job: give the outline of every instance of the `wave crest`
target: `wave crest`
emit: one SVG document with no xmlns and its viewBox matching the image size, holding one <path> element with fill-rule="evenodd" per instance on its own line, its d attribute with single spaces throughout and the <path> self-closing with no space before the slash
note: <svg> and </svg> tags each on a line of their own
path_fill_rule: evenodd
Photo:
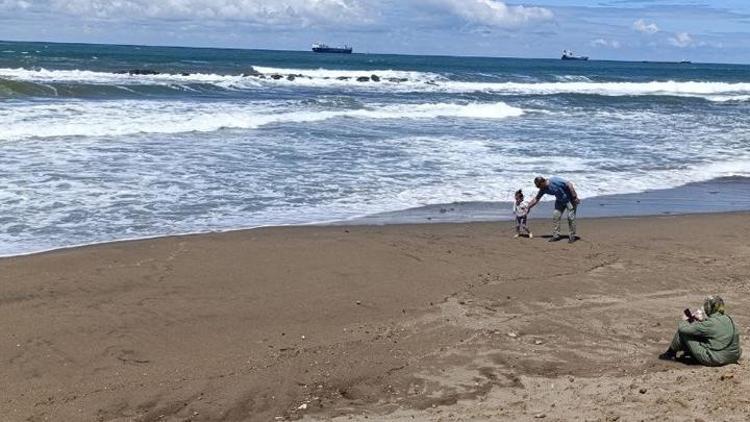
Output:
<svg viewBox="0 0 750 422">
<path fill-rule="evenodd" d="M 266 104 L 229 105 L 221 103 L 190 104 L 186 103 L 136 101 L 112 101 L 108 102 L 70 102 L 62 104 L 50 104 L 16 105 L 1 114 L 7 114 L 0 140 L 15 140 L 31 138 L 47 138 L 73 136 L 118 136 L 141 133 L 158 133 L 209 132 L 225 129 L 254 129 L 273 124 L 316 122 L 337 118 L 372 119 L 427 119 L 444 118 L 499 119 L 520 116 L 524 111 L 501 102 L 495 103 L 472 103 L 462 104 L 446 103 L 370 105 L 357 109 L 333 110 L 281 108 Z"/>
<path fill-rule="evenodd" d="M 0 96 L 37 96 L 74 96 L 91 91 L 91 86 L 110 86 L 116 89 L 134 89 L 139 86 L 157 86 L 182 92 L 210 89 L 230 91 L 263 89 L 277 87 L 302 87 L 324 89 L 365 90 L 391 92 L 431 92 L 455 94 L 468 93 L 488 93 L 512 96 L 521 95 L 541 95 L 574 94 L 610 96 L 666 96 L 697 97 L 715 101 L 747 101 L 750 96 L 750 82 L 691 81 L 595 82 L 585 79 L 573 80 L 568 76 L 560 77 L 554 82 L 490 82 L 453 80 L 439 74 L 426 72 L 387 70 L 343 70 L 258 67 L 248 70 L 244 75 L 227 75 L 200 73 L 186 74 L 170 74 L 166 73 L 148 74 L 113 73 L 82 70 L 10 69 L 0 69 Z M 78 89 L 70 84 L 81 85 Z"/>
</svg>

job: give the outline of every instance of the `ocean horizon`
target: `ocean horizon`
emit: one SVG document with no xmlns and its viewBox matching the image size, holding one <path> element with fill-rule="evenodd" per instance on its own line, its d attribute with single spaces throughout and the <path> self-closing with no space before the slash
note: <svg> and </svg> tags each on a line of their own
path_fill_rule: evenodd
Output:
<svg viewBox="0 0 750 422">
<path fill-rule="evenodd" d="M 56 45 L 68 45 L 107 47 L 135 47 L 201 50 L 226 50 L 247 52 L 307 53 L 311 51 L 309 46 L 301 49 L 278 49 L 258 47 L 216 47 L 185 45 L 152 44 L 104 43 L 71 42 L 41 41 L 0 39 L 0 43 Z M 430 54 L 426 53 L 420 54 L 397 52 L 369 51 L 359 51 L 355 49 L 351 54 L 366 55 L 393 56 L 449 58 L 505 59 L 524 60 L 557 60 L 561 54 L 555 54 L 548 56 L 530 56 L 494 55 Z M 750 66 L 749 62 L 717 61 L 706 61 L 669 58 L 654 60 L 632 60 L 601 57 L 590 57 L 588 61 L 634 63 L 673 64 L 693 64 Z"/>
<path fill-rule="evenodd" d="M 0 115 L 3 119 L 0 150 L 0 256 L 118 240 L 262 226 L 344 221 L 454 203 L 497 204 L 497 220 L 506 219 L 512 192 L 522 187 L 529 197 L 534 191 L 531 181 L 535 175 L 559 175 L 575 182 L 584 199 L 636 194 L 668 189 L 695 195 L 687 186 L 735 177 L 745 186 L 750 170 L 750 66 L 737 64 L 609 61 L 568 62 L 552 59 L 376 54 L 317 54 L 306 51 L 289 51 L 0 41 Z M 728 197 L 711 211 L 738 210 Z M 716 200 L 708 194 L 696 197 L 700 203 Z M 468 211 L 459 218 L 470 221 L 475 215 Z"/>
</svg>

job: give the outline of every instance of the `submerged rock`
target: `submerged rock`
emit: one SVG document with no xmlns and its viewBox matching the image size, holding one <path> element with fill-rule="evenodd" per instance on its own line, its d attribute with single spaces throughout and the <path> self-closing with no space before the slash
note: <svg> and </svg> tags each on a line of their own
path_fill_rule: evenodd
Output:
<svg viewBox="0 0 750 422">
<path fill-rule="evenodd" d="M 360 76 L 359 78 L 358 76 L 356 80 L 359 82 L 366 82 L 370 81 L 370 77 L 366 76 Z"/>
<path fill-rule="evenodd" d="M 283 76 L 279 74 L 275 74 L 271 75 L 271 78 L 275 80 L 278 80 L 283 78 Z"/>
<path fill-rule="evenodd" d="M 378 82 L 380 81 L 380 77 L 377 75 L 374 74 L 370 76 L 370 79 L 374 82 Z"/>
<path fill-rule="evenodd" d="M 117 71 L 113 73 L 120 74 L 141 75 L 156 75 L 160 74 L 160 72 L 148 69 L 131 69 L 129 70 Z"/>
<path fill-rule="evenodd" d="M 350 78 L 346 76 L 340 76 L 335 79 L 339 80 L 349 80 Z"/>
</svg>

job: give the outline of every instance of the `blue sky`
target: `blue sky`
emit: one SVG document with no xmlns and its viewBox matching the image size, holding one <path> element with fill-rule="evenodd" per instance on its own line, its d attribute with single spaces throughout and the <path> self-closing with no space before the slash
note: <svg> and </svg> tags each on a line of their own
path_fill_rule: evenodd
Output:
<svg viewBox="0 0 750 422">
<path fill-rule="evenodd" d="M 597 58 L 631 60 L 681 60 L 750 63 L 750 0 L 707 1 L 691 0 L 543 0 L 528 2 L 504 2 L 493 0 L 118 0 L 0 0 L 0 39 L 104 43 L 281 49 L 301 50 L 318 40 L 334 44 L 351 43 L 357 52 L 531 57 L 556 57 L 565 48 Z"/>
</svg>

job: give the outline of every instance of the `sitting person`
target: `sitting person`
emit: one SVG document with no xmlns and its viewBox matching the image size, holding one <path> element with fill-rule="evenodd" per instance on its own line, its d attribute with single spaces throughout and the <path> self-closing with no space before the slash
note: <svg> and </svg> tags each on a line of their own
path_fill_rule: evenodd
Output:
<svg viewBox="0 0 750 422">
<path fill-rule="evenodd" d="M 677 352 L 683 352 L 682 358 L 691 358 L 703 365 L 710 366 L 719 366 L 738 362 L 741 355 L 739 332 L 734 322 L 725 312 L 723 299 L 718 296 L 710 296 L 704 301 L 703 312 L 699 310 L 693 315 L 683 317 L 683 321 L 679 323 L 678 330 L 668 350 L 659 356 L 660 359 L 673 360 L 677 358 Z"/>
</svg>

